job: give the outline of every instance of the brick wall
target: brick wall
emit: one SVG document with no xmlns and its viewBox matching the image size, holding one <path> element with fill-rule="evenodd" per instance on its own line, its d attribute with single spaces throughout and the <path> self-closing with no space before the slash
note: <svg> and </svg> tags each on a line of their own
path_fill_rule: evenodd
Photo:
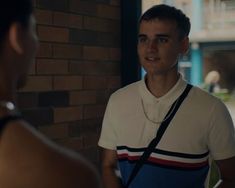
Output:
<svg viewBox="0 0 235 188">
<path fill-rule="evenodd" d="M 23 114 L 36 127 L 44 134 L 53 140 L 60 144 L 70 148 L 83 154 L 94 163 L 99 163 L 97 143 L 102 120 L 107 101 L 111 93 L 115 90 L 120 87 L 120 0 L 35 0 L 37 26 L 37 30 L 40 42 L 40 49 L 37 55 L 36 61 L 31 69 L 27 85 L 18 92 L 18 104 Z"/>
</svg>

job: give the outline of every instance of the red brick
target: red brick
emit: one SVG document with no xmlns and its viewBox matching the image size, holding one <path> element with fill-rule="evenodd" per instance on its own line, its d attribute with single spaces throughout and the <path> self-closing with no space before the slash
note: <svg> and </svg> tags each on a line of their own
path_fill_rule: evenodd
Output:
<svg viewBox="0 0 235 188">
<path fill-rule="evenodd" d="M 69 123 L 69 136 L 72 137 L 82 137 L 87 136 L 91 134 L 99 134 L 100 132 L 99 126 L 100 128 L 101 126 L 103 117 L 98 119 L 90 119 L 78 121 Z"/>
<path fill-rule="evenodd" d="M 66 28 L 60 28 L 45 26 L 38 26 L 38 34 L 40 41 L 58 42 L 64 42 L 64 43 L 69 41 L 69 30 Z"/>
<path fill-rule="evenodd" d="M 87 15 L 96 15 L 96 3 L 92 3 L 88 1 L 74 0 L 70 0 L 70 10 L 73 12 L 79 13 Z"/>
<path fill-rule="evenodd" d="M 22 109 L 21 112 L 23 115 L 23 116 L 25 119 L 36 127 L 42 126 L 49 125 L 53 123 L 53 109 L 49 107 L 45 107 L 41 108 L 37 107 L 39 108 L 30 108 Z"/>
<path fill-rule="evenodd" d="M 92 17 L 88 16 L 84 16 L 84 29 L 97 31 L 108 32 L 116 33 L 120 33 L 120 21 L 116 20 L 112 20 L 104 18 Z"/>
<path fill-rule="evenodd" d="M 61 0 L 57 1 L 39 0 L 34 0 L 37 4 L 36 15 L 38 32 L 41 43 L 36 62 L 30 70 L 31 75 L 37 74 L 37 76 L 29 76 L 30 80 L 27 87 L 27 91 L 22 100 L 31 103 L 24 103 L 23 108 L 36 109 L 36 112 L 30 112 L 26 113 L 34 121 L 38 120 L 39 130 L 45 135 L 63 145 L 77 151 L 81 151 L 85 156 L 93 161 L 98 162 L 97 142 L 99 135 L 98 131 L 102 121 L 106 103 L 111 93 L 117 89 L 120 85 L 120 62 L 121 58 L 120 41 L 120 0 Z M 71 124 L 75 125 L 80 124 L 82 125 L 78 128 L 71 129 Z"/>
<path fill-rule="evenodd" d="M 79 150 L 79 153 L 86 157 L 87 159 L 93 163 L 98 164 L 96 165 L 100 165 L 100 161 L 98 161 L 99 158 L 98 147 L 97 145 L 93 147 L 86 147 L 81 150 Z"/>
<path fill-rule="evenodd" d="M 105 18 L 115 19 L 119 20 L 120 18 L 120 8 L 118 7 L 108 5 L 100 4 L 97 7 L 97 16 Z"/>
<path fill-rule="evenodd" d="M 54 79 L 54 89 L 57 90 L 75 90 L 82 89 L 82 84 L 83 86 L 82 82 L 83 80 L 81 76 L 56 76 Z"/>
<path fill-rule="evenodd" d="M 54 25 L 63 26 L 73 28 L 82 28 L 83 24 L 83 21 L 82 16 L 74 14 L 71 14 L 59 12 L 54 12 L 54 16 L 53 19 Z"/>
<path fill-rule="evenodd" d="M 108 60 L 109 58 L 109 50 L 108 48 L 100 47 L 91 47 L 85 46 L 83 49 L 83 55 L 84 59 L 91 60 Z"/>
<path fill-rule="evenodd" d="M 100 18 L 92 17 L 85 16 L 84 19 L 84 29 L 99 31 L 110 31 L 109 22 L 110 22 L 109 20 Z"/>
<path fill-rule="evenodd" d="M 52 90 L 52 77 L 48 76 L 30 76 L 29 75 L 28 80 L 24 88 L 21 89 L 21 91 L 48 91 Z"/>
<path fill-rule="evenodd" d="M 107 62 L 109 61 L 102 62 L 88 61 L 84 62 L 80 61 L 71 61 L 69 69 L 69 72 L 74 74 L 85 75 L 115 75 L 120 74 L 120 63 L 118 62 Z"/>
<path fill-rule="evenodd" d="M 30 67 L 29 71 L 29 75 L 35 75 L 36 73 L 36 63 L 35 62 L 31 64 Z"/>
<path fill-rule="evenodd" d="M 39 127 L 39 131 L 43 133 L 45 135 L 51 139 L 60 139 L 68 137 L 68 125 L 66 124 L 54 124 L 56 125 L 44 126 Z"/>
<path fill-rule="evenodd" d="M 81 46 L 77 45 L 66 45 L 58 44 L 54 44 L 53 47 L 53 54 L 55 58 L 61 58 L 76 59 L 80 59 L 82 56 L 82 50 Z"/>
<path fill-rule="evenodd" d="M 70 93 L 70 105 L 74 105 L 89 104 L 95 104 L 96 102 L 96 92 L 94 91 L 75 91 Z"/>
<path fill-rule="evenodd" d="M 37 0 L 37 7 L 44 9 L 54 10 L 67 11 L 68 11 L 68 0 Z"/>
<path fill-rule="evenodd" d="M 69 26 L 73 28 L 82 28 L 83 26 L 83 17 L 75 14 L 70 14 L 69 19 Z"/>
<path fill-rule="evenodd" d="M 110 48 L 109 51 L 109 60 L 116 61 L 120 61 L 121 59 L 121 49 L 119 48 Z"/>
<path fill-rule="evenodd" d="M 120 76 L 110 76 L 108 80 L 108 85 L 107 83 L 108 87 L 108 88 L 115 89 L 122 87 L 121 86 L 120 80 Z"/>
<path fill-rule="evenodd" d="M 109 27 L 108 25 L 109 29 L 109 32 L 115 33 L 120 35 L 121 31 L 121 24 L 120 20 L 109 20 Z"/>
<path fill-rule="evenodd" d="M 64 60 L 52 59 L 38 59 L 37 62 L 37 74 L 67 74 L 68 72 L 68 61 Z"/>
<path fill-rule="evenodd" d="M 65 147 L 75 151 L 78 151 L 83 148 L 83 139 L 81 138 L 71 138 L 69 139 L 57 140 L 57 143 Z"/>
<path fill-rule="evenodd" d="M 69 23 L 69 14 L 60 12 L 54 12 L 53 15 L 53 24 L 59 26 L 65 26 L 67 27 Z"/>
<path fill-rule="evenodd" d="M 72 75 L 73 74 L 85 75 L 96 74 L 98 73 L 96 68 L 98 63 L 93 61 L 72 61 L 70 62 L 69 71 Z"/>
<path fill-rule="evenodd" d="M 34 108 L 38 107 L 38 96 L 36 92 L 20 92 L 18 93 L 17 94 L 17 104 L 20 109 L 29 108 Z"/>
<path fill-rule="evenodd" d="M 52 57 L 52 51 L 53 53 L 52 49 L 52 45 L 48 43 L 46 43 L 40 42 L 40 45 L 39 50 L 37 54 L 37 57 L 48 57 L 46 58 Z"/>
<path fill-rule="evenodd" d="M 54 123 L 68 122 L 73 121 L 81 120 L 82 118 L 82 107 L 80 106 L 78 107 L 71 107 L 59 108 L 55 108 L 54 111 Z"/>
<path fill-rule="evenodd" d="M 103 105 L 88 105 L 84 107 L 84 119 L 88 119 L 99 118 L 103 117 L 105 109 L 105 106 Z"/>
<path fill-rule="evenodd" d="M 110 98 L 111 91 L 109 90 L 100 90 L 98 91 L 97 92 L 97 104 L 106 104 L 107 103 L 109 98 Z"/>
<path fill-rule="evenodd" d="M 89 133 L 91 134 L 87 134 L 87 135 L 83 137 L 83 140 L 84 148 L 89 148 L 90 147 L 97 146 L 97 144 L 99 139 L 99 135 L 97 134 L 92 133 L 94 134 Z"/>
<path fill-rule="evenodd" d="M 37 10 L 36 8 L 35 13 L 37 24 L 50 24 L 51 26 L 52 22 L 52 12 L 50 11 L 38 9 Z"/>
<path fill-rule="evenodd" d="M 88 76 L 84 77 L 84 89 L 103 89 L 107 88 L 107 81 L 105 77 L 95 76 Z"/>
</svg>

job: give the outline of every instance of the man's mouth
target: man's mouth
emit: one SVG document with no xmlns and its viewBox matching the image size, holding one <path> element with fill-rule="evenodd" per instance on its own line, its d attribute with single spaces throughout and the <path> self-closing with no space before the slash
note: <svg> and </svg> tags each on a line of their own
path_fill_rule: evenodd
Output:
<svg viewBox="0 0 235 188">
<path fill-rule="evenodd" d="M 160 58 L 154 57 L 145 57 L 145 60 L 150 61 L 156 61 L 160 60 Z"/>
</svg>

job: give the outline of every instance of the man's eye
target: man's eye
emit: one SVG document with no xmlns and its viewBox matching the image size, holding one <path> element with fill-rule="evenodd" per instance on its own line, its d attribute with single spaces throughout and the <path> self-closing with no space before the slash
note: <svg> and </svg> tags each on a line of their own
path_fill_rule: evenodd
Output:
<svg viewBox="0 0 235 188">
<path fill-rule="evenodd" d="M 168 39 L 166 38 L 158 38 L 157 41 L 159 43 L 167 43 L 168 41 Z"/>
<path fill-rule="evenodd" d="M 139 37 L 141 38 L 138 38 L 138 42 L 140 43 L 144 43 L 147 42 L 147 38 L 143 37 Z"/>
</svg>

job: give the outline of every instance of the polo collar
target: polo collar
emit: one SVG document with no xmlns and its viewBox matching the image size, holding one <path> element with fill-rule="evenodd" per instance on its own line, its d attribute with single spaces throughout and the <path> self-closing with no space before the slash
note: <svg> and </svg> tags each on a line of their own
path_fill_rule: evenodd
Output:
<svg viewBox="0 0 235 188">
<path fill-rule="evenodd" d="M 180 73 L 180 76 L 177 82 L 164 96 L 160 97 L 155 97 L 148 89 L 145 82 L 145 78 L 143 78 L 140 82 L 139 90 L 140 94 L 141 97 L 145 104 L 151 104 L 162 103 L 168 106 L 169 105 L 170 105 L 179 97 L 186 87 L 187 86 L 187 82 L 183 79 L 182 75 Z"/>
</svg>

